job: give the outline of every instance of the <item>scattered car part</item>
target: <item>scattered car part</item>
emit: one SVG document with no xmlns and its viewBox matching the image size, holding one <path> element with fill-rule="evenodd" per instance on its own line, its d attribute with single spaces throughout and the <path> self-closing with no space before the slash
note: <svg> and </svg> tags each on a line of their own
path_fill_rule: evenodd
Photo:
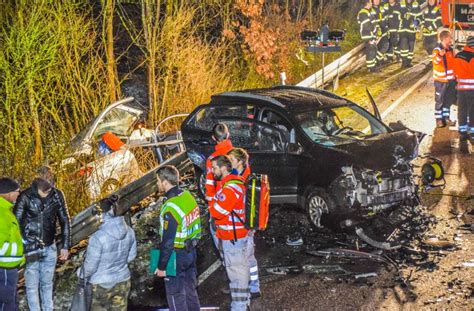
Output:
<svg viewBox="0 0 474 311">
<path fill-rule="evenodd" d="M 328 249 L 312 251 L 306 251 L 307 254 L 320 257 L 331 258 L 329 257 L 345 258 L 364 259 L 378 262 L 395 266 L 398 270 L 398 265 L 392 260 L 387 257 L 360 251 L 346 249 L 336 248 L 328 248 Z"/>
<path fill-rule="evenodd" d="M 301 234 L 297 233 L 293 234 L 295 235 L 289 236 L 287 237 L 286 244 L 290 246 L 299 246 L 303 245 L 303 240 Z"/>
<path fill-rule="evenodd" d="M 356 278 L 354 279 L 365 278 L 374 277 L 378 276 L 378 274 L 374 272 L 372 272 L 368 273 L 358 274 L 354 276 Z"/>
<path fill-rule="evenodd" d="M 456 246 L 455 244 L 446 240 L 440 240 L 440 239 L 436 237 L 432 237 L 422 241 L 422 244 L 429 247 L 440 249 L 446 249 L 455 248 Z"/>
<path fill-rule="evenodd" d="M 385 250 L 395 250 L 400 248 L 402 246 L 398 245 L 392 246 L 390 243 L 386 242 L 380 242 L 375 240 L 371 238 L 365 234 L 362 228 L 356 228 L 355 232 L 361 239 L 370 245 L 377 248 Z"/>
<path fill-rule="evenodd" d="M 297 274 L 302 273 L 303 271 L 302 267 L 297 265 L 292 265 L 290 266 L 279 266 L 263 268 L 263 270 L 270 274 L 278 275 Z"/>
<path fill-rule="evenodd" d="M 316 265 L 306 264 L 308 265 L 303 265 L 303 269 L 305 273 L 308 273 L 322 275 L 346 275 L 351 274 L 350 272 L 344 269 L 339 265 Z"/>
</svg>

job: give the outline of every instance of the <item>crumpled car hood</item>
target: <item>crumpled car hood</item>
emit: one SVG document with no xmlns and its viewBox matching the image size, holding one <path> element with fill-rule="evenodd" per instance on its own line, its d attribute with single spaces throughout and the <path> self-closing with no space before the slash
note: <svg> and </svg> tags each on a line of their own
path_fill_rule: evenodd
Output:
<svg viewBox="0 0 474 311">
<path fill-rule="evenodd" d="M 383 170 L 392 168 L 395 162 L 395 153 L 397 153 L 404 158 L 411 160 L 415 158 L 418 154 L 418 148 L 419 144 L 418 139 L 415 133 L 409 130 L 400 131 L 384 134 L 351 143 L 334 147 L 332 149 L 343 154 L 347 161 L 357 167 L 375 170 Z"/>
</svg>

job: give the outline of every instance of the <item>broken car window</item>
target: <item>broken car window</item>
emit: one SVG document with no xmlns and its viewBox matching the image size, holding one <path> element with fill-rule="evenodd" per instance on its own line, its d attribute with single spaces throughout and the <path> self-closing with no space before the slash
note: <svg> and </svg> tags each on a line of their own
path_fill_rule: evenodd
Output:
<svg viewBox="0 0 474 311">
<path fill-rule="evenodd" d="M 364 139 L 370 136 L 387 133 L 387 129 L 383 125 L 383 124 L 361 108 L 354 105 L 346 105 L 348 106 L 331 107 L 310 111 L 297 115 L 296 118 L 304 132 L 315 142 L 327 146 L 332 146 L 350 143 L 351 141 Z"/>
<path fill-rule="evenodd" d="M 255 109 L 253 105 L 247 105 L 243 105 L 227 106 L 218 106 L 206 107 L 201 110 L 189 121 L 189 125 L 190 125 L 202 130 L 211 131 L 213 126 L 219 122 L 218 119 L 224 117 L 230 117 L 254 119 L 254 111 Z"/>
<path fill-rule="evenodd" d="M 117 106 L 106 114 L 102 120 L 99 123 L 92 137 L 95 142 L 105 133 L 110 131 L 111 132 L 122 139 L 126 139 L 129 135 L 133 129 L 133 125 L 138 118 L 136 114 L 121 108 Z"/>
</svg>

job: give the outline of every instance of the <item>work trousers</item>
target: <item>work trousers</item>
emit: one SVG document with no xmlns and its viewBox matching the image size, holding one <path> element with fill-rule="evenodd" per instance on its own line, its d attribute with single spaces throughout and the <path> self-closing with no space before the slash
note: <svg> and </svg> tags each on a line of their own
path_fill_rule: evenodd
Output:
<svg viewBox="0 0 474 311">
<path fill-rule="evenodd" d="M 431 56 L 435 47 L 437 46 L 437 41 L 436 34 L 431 36 L 425 35 L 423 37 L 423 44 L 427 54 Z"/>
<path fill-rule="evenodd" d="M 250 302 L 249 285 L 250 278 L 248 252 L 248 236 L 235 241 L 229 240 L 221 240 L 220 242 L 222 246 L 226 271 L 230 284 L 229 284 L 232 301 L 231 306 L 231 311 L 246 311 Z"/>
<path fill-rule="evenodd" d="M 450 81 L 446 83 L 441 82 L 437 81 L 434 81 L 435 91 L 435 119 L 450 119 L 450 109 L 451 105 L 455 104 L 457 99 L 456 81 Z"/>
<path fill-rule="evenodd" d="M 387 34 L 382 35 L 382 36 L 377 44 L 377 60 L 379 63 L 383 61 L 385 57 L 385 55 L 389 49 L 390 44 L 388 39 Z"/>
<path fill-rule="evenodd" d="M 113 286 L 114 287 L 108 288 L 103 287 L 99 284 L 94 284 L 92 287 L 92 298 L 91 311 L 126 311 L 128 306 L 128 296 L 130 291 L 131 283 L 130 279 L 118 283 Z"/>
<path fill-rule="evenodd" d="M 399 33 L 395 31 L 393 32 L 391 32 L 388 34 L 389 38 L 389 48 L 386 54 L 389 59 L 393 59 L 393 56 L 400 57 L 399 42 Z"/>
<path fill-rule="evenodd" d="M 474 90 L 469 91 L 458 91 L 458 116 L 459 132 L 463 133 L 467 133 L 474 134 Z"/>
<path fill-rule="evenodd" d="M 369 42 L 365 42 L 366 66 L 367 65 L 368 70 L 375 68 L 375 67 L 377 64 L 377 46 L 374 44 L 370 44 Z"/>
<path fill-rule="evenodd" d="M 258 271 L 258 263 L 255 254 L 254 231 L 250 229 L 248 236 L 248 258 L 249 264 L 250 280 L 249 287 L 250 293 L 256 293 L 260 292 L 260 287 Z"/>
<path fill-rule="evenodd" d="M 26 293 L 28 305 L 30 311 L 53 311 L 53 281 L 57 258 L 57 248 L 55 243 L 40 250 L 39 259 L 33 262 L 26 264 L 25 273 L 25 277 Z"/>
<path fill-rule="evenodd" d="M 16 268 L 0 268 L 0 311 L 16 311 L 17 309 L 16 299 L 18 276 L 18 272 Z"/>
<path fill-rule="evenodd" d="M 188 249 L 176 250 L 176 276 L 166 276 L 165 281 L 166 295 L 168 304 L 170 311 L 200 311 L 200 303 L 196 289 L 197 285 L 197 281 L 196 276 L 197 272 L 196 267 L 196 249 L 192 247 Z"/>
<path fill-rule="evenodd" d="M 407 32 L 403 32 L 401 33 L 400 34 L 400 42 L 399 44 L 400 52 L 402 59 L 404 65 L 410 65 L 412 61 L 414 55 L 414 51 L 416 39 L 416 35 L 415 33 Z"/>
</svg>

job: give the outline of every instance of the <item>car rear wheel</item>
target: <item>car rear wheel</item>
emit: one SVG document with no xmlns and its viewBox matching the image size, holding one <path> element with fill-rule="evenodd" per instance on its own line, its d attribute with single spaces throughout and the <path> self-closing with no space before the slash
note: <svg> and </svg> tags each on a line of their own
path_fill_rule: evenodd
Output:
<svg viewBox="0 0 474 311">
<path fill-rule="evenodd" d="M 306 197 L 305 204 L 306 209 L 309 220 L 312 226 L 319 229 L 324 228 L 322 224 L 322 220 L 329 214 L 334 210 L 334 204 L 333 202 L 324 190 L 318 189 L 313 189 L 308 192 Z"/>
</svg>

